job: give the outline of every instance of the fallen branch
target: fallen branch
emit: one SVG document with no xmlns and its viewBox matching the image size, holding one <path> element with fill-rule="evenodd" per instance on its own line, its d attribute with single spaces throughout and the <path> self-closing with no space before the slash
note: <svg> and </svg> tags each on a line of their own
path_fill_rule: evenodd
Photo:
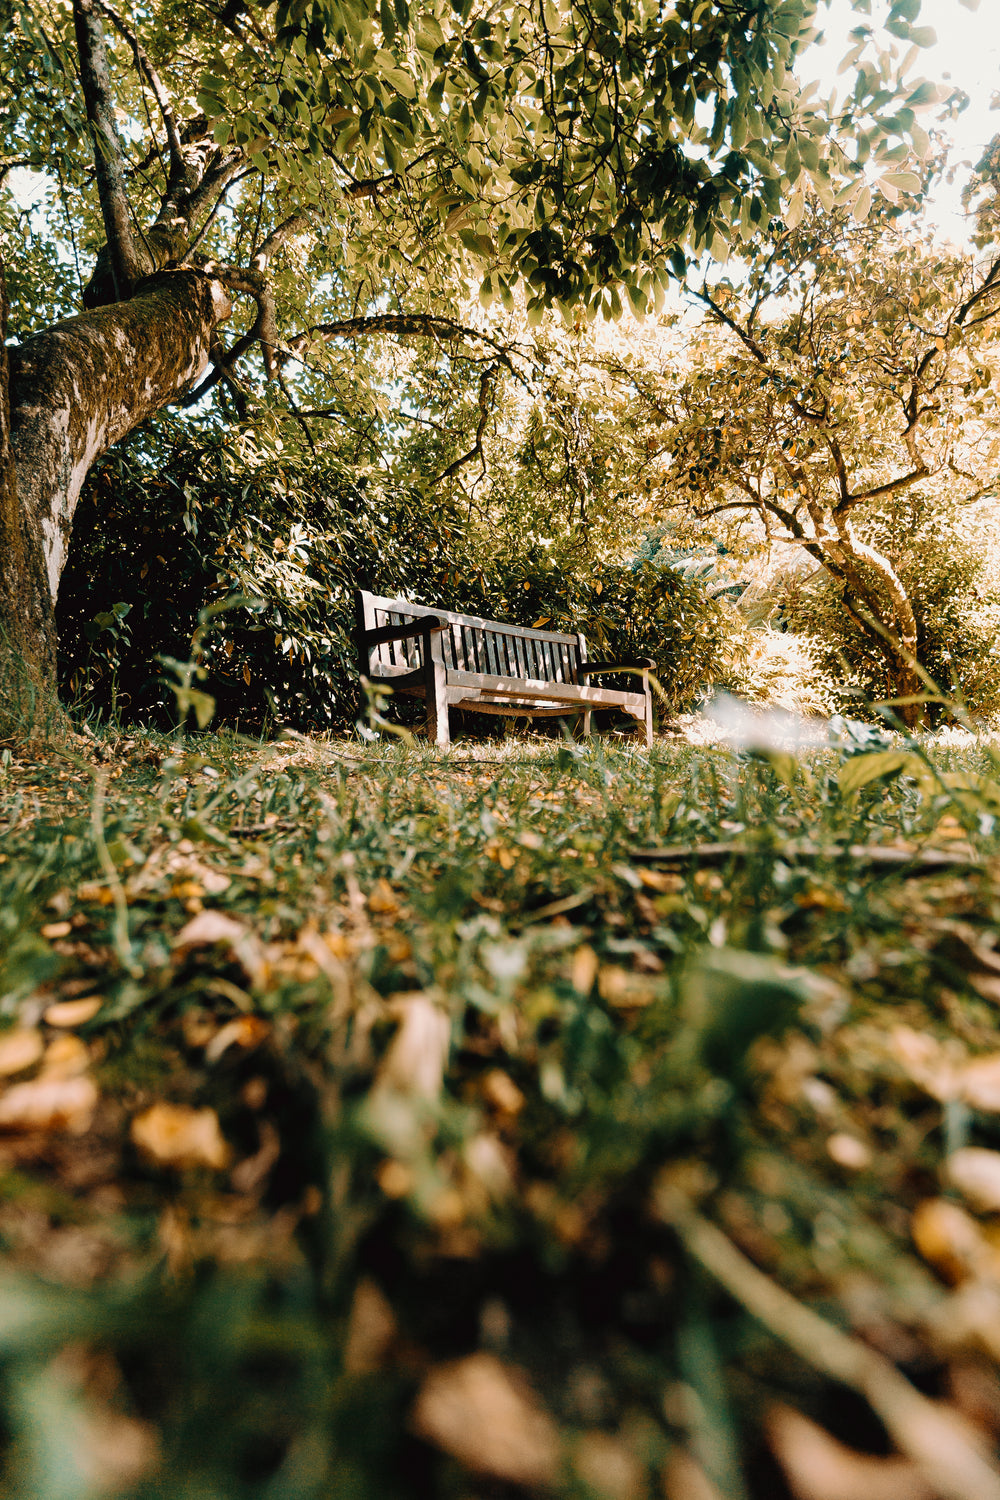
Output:
<svg viewBox="0 0 1000 1500">
<path fill-rule="evenodd" d="M 944 869 L 980 869 L 985 867 L 983 861 L 971 854 L 959 854 L 935 849 L 909 850 L 877 845 L 815 845 L 805 840 L 783 844 L 762 844 L 712 843 L 629 850 L 629 857 L 634 861 L 653 864 L 716 866 L 735 860 L 742 861 L 768 856 L 792 863 L 850 860 L 853 865 L 893 869 L 906 868 L 911 874 L 929 874 Z"/>
</svg>

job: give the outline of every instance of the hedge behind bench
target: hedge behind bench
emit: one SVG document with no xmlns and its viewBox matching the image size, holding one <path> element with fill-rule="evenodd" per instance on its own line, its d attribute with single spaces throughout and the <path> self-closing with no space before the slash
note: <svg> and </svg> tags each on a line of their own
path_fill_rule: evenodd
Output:
<svg viewBox="0 0 1000 1500">
<path fill-rule="evenodd" d="M 249 471 L 222 442 L 179 444 L 153 463 L 125 450 L 110 454 L 91 474 L 77 514 L 71 551 L 58 602 L 63 691 L 90 709 L 164 727 L 174 722 L 174 703 L 157 660 L 160 654 L 186 659 L 200 608 L 234 593 L 259 598 L 262 609 L 233 611 L 208 646 L 206 687 L 217 699 L 216 721 L 258 731 L 277 721 L 299 730 L 350 727 L 358 711 L 351 596 L 355 585 L 492 618 L 584 629 L 593 655 L 654 657 L 674 707 L 681 707 L 723 671 L 732 626 L 724 606 L 708 598 L 701 586 L 654 564 L 557 569 L 543 547 L 485 564 L 464 519 L 448 508 L 434 508 L 413 488 L 390 493 L 330 465 L 319 469 L 277 455 Z"/>
</svg>

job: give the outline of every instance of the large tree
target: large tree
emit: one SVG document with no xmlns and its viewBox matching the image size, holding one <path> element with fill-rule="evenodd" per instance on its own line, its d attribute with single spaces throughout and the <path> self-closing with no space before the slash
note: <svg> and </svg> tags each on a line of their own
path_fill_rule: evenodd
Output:
<svg viewBox="0 0 1000 1500">
<path fill-rule="evenodd" d="M 685 378 L 668 371 L 651 385 L 659 403 L 649 414 L 660 430 L 658 487 L 665 501 L 679 501 L 703 518 L 753 512 L 770 538 L 797 546 L 836 582 L 842 608 L 884 663 L 883 688 L 909 723 L 919 720 L 926 686 L 919 659 L 920 623 L 904 575 L 905 545 L 878 540 L 888 512 L 904 498 L 960 513 L 996 492 L 1000 449 L 996 418 L 1000 308 L 1000 257 L 994 243 L 986 257 L 943 246 L 906 213 L 906 189 L 920 186 L 908 173 L 885 177 L 879 202 L 862 220 L 843 211 L 828 215 L 809 212 L 757 249 L 740 276 L 703 281 L 695 295 L 707 315 L 700 331 L 692 332 L 692 370 Z"/>
<path fill-rule="evenodd" d="M 203 398 L 214 385 L 238 417 L 250 398 L 236 361 L 251 353 L 259 375 L 316 406 L 316 392 L 338 372 L 324 345 L 373 333 L 490 343 L 490 327 L 463 328 L 442 303 L 478 287 L 483 305 L 510 306 L 518 281 L 525 285 L 531 319 L 553 302 L 589 314 L 655 306 L 687 255 L 716 254 L 761 232 L 790 192 L 809 190 L 829 206 L 838 192 L 858 193 L 872 152 L 888 165 L 908 154 L 927 87 L 904 88 L 884 55 L 873 62 L 864 27 L 857 35 L 855 88 L 838 109 L 799 93 L 791 69 L 813 30 L 819 0 L 599 0 L 528 0 L 499 7 L 476 3 L 285 0 L 276 5 L 229 0 L 220 8 L 163 0 L 126 13 L 107 0 L 39 0 L 10 9 L 0 44 L 5 155 L 0 165 L 45 173 L 49 211 L 18 225 L 43 251 L 25 266 L 7 244 L 14 341 L 0 370 L 0 628 L 27 687 L 43 702 L 54 692 L 53 606 L 83 479 L 97 456 L 171 402 Z M 893 35 L 920 43 L 916 0 L 893 0 L 885 18 Z M 227 349 L 222 330 L 237 308 L 238 332 Z M 76 262 L 82 312 L 68 305 Z M 0 213 L 16 228 L 9 201 Z"/>
</svg>

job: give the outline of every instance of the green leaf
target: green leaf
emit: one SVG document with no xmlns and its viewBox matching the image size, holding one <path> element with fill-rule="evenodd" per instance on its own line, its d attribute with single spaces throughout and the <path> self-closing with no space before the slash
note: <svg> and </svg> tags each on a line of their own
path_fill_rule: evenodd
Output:
<svg viewBox="0 0 1000 1500">
<path fill-rule="evenodd" d="M 912 28 L 909 33 L 909 39 L 913 45 L 923 48 L 929 48 L 935 45 L 937 41 L 937 35 L 933 27 L 922 27 Z"/>
<path fill-rule="evenodd" d="M 920 192 L 922 184 L 920 179 L 915 173 L 902 171 L 885 173 L 880 179 L 881 182 L 906 193 L 915 194 Z"/>
<path fill-rule="evenodd" d="M 922 762 L 909 752 L 897 751 L 878 751 L 852 757 L 842 768 L 838 776 L 838 784 L 842 795 L 849 796 L 870 783 L 897 775 L 907 770 L 922 769 Z"/>
</svg>

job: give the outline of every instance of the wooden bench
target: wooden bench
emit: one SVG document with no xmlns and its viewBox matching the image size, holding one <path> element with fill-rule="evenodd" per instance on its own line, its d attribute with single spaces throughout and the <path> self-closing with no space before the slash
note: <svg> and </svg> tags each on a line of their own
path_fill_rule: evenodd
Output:
<svg viewBox="0 0 1000 1500">
<path fill-rule="evenodd" d="M 648 658 L 620 662 L 588 661 L 586 641 L 582 633 L 569 634 L 517 626 L 422 606 L 403 599 L 388 599 L 360 589 L 356 594 L 356 640 L 360 675 L 374 684 L 388 686 L 395 692 L 425 698 L 430 741 L 442 747 L 450 743 L 449 712 L 452 708 L 508 716 L 580 718 L 583 735 L 589 735 L 592 710 L 614 708 L 634 718 L 648 746 L 652 745 L 652 702 L 648 675 L 656 664 Z M 632 691 L 592 686 L 590 678 L 611 672 L 627 672 L 636 678 Z"/>
</svg>

